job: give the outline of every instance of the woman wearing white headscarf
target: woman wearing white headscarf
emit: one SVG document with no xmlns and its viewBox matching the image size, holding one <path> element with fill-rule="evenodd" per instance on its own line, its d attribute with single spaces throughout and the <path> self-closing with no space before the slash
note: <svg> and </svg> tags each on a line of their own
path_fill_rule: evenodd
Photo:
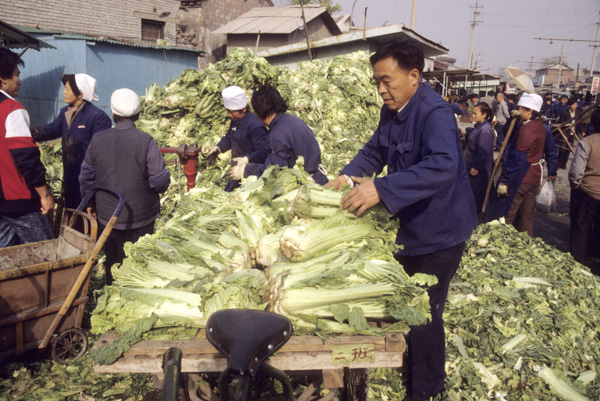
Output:
<svg viewBox="0 0 600 401">
<path fill-rule="evenodd" d="M 62 137 L 63 164 L 64 174 L 63 180 L 65 203 L 65 208 L 77 208 L 81 200 L 79 181 L 80 169 L 87 149 L 93 135 L 97 132 L 105 130 L 111 127 L 111 119 L 106 113 L 90 102 L 99 100 L 95 93 L 97 81 L 87 74 L 64 74 L 61 79 L 65 87 L 63 91 L 64 102 L 68 105 L 62 108 L 59 115 L 52 123 L 32 129 L 33 138 L 38 142 L 56 139 Z"/>
</svg>

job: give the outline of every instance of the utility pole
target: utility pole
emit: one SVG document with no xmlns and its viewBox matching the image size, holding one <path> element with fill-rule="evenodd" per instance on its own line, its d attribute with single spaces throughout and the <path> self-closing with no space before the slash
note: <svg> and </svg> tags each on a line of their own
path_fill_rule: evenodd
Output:
<svg viewBox="0 0 600 401">
<path fill-rule="evenodd" d="M 560 87 L 562 72 L 563 59 L 564 49 L 564 42 L 563 40 L 562 45 L 561 54 L 559 66 L 559 72 L 557 86 L 557 87 L 560 92 Z"/>
<path fill-rule="evenodd" d="M 600 19 L 599 17 L 599 22 L 597 23 L 598 27 L 595 42 L 593 46 L 595 46 L 594 47 L 591 65 L 590 70 L 590 76 L 592 77 L 594 73 L 594 67 L 596 55 L 596 51 L 598 46 L 598 41 L 600 33 Z"/>
<path fill-rule="evenodd" d="M 476 3 L 474 13 L 474 19 L 472 22 L 472 32 L 470 46 L 468 64 L 468 69 L 471 69 L 472 62 L 473 56 L 472 52 L 473 50 L 474 32 L 477 21 L 476 19 L 479 14 L 478 9 L 479 8 L 478 4 L 478 0 L 476 0 Z"/>
<path fill-rule="evenodd" d="M 529 74 L 530 78 L 532 76 L 533 68 L 532 69 L 533 61 L 534 57 L 532 56 L 531 55 L 531 60 L 529 66 Z"/>
<path fill-rule="evenodd" d="M 412 7 L 412 11 L 411 20 L 410 29 L 414 31 L 415 27 L 416 14 L 417 0 L 413 0 Z"/>
<path fill-rule="evenodd" d="M 300 1 L 301 9 L 301 13 L 306 39 L 308 55 L 310 61 L 312 62 L 312 55 L 310 45 L 309 35 L 308 28 L 306 21 L 303 4 L 303 0 Z"/>
</svg>

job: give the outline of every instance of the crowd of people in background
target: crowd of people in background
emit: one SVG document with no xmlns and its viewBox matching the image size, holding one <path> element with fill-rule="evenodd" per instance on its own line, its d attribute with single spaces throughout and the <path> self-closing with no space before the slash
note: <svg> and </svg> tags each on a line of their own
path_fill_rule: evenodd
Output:
<svg viewBox="0 0 600 401">
<path fill-rule="evenodd" d="M 594 98 L 591 94 L 570 96 L 547 93 L 543 96 L 525 93 L 509 93 L 489 91 L 483 96 L 473 93 L 459 97 L 452 93 L 448 98 L 458 122 L 470 123 L 474 126 L 461 130 L 465 162 L 481 222 L 504 216 L 506 222 L 533 236 L 533 214 L 536 196 L 545 180 L 554 183 L 559 169 L 568 170 L 568 178 L 571 188 L 569 213 L 571 222 L 569 246 L 570 253 L 581 263 L 598 262 L 596 255 L 588 255 L 589 244 L 596 248 L 600 243 L 600 164 L 600 144 L 596 145 L 595 133 L 600 133 L 600 109 L 593 110 Z M 501 157 L 500 168 L 490 191 L 486 191 L 492 171 L 492 164 Z M 517 118 L 511 137 L 504 145 L 511 117 Z M 489 198 L 485 215 L 481 215 L 486 194 Z M 571 165 L 567 164 L 574 153 Z"/>
</svg>

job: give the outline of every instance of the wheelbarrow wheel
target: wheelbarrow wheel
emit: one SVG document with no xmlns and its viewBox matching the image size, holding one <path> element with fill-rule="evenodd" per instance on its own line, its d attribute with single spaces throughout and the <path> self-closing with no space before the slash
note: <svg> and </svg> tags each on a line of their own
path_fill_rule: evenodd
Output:
<svg viewBox="0 0 600 401">
<path fill-rule="evenodd" d="M 76 328 L 72 328 L 64 331 L 57 335 L 52 344 L 51 350 L 51 354 L 54 361 L 61 364 L 68 364 L 75 361 L 86 353 L 88 346 L 88 338 L 86 334 L 83 330 Z"/>
</svg>

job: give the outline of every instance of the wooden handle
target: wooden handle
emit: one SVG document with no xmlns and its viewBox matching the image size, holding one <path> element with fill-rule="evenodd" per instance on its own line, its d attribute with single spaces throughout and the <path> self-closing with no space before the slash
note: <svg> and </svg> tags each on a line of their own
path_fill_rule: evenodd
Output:
<svg viewBox="0 0 600 401">
<path fill-rule="evenodd" d="M 482 209 L 479 215 L 479 223 L 483 222 L 489 201 L 490 196 L 493 185 L 494 177 L 495 177 L 501 163 L 502 157 L 503 154 L 512 134 L 517 118 L 513 117 L 510 124 L 506 137 L 505 137 L 497 159 L 495 164 L 487 186 L 486 193 L 483 204 Z"/>
</svg>

